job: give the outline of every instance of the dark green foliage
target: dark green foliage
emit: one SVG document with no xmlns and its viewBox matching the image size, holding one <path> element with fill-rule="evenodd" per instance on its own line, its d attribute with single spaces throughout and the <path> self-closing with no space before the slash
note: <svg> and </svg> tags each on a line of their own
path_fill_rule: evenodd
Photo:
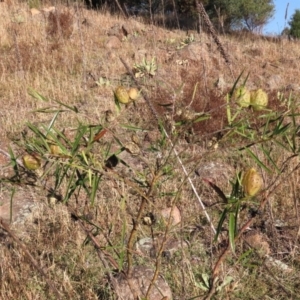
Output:
<svg viewBox="0 0 300 300">
<path fill-rule="evenodd" d="M 297 9 L 291 18 L 291 21 L 289 22 L 290 28 L 290 35 L 295 38 L 300 38 L 300 10 L 298 9 Z"/>
<path fill-rule="evenodd" d="M 197 0 L 203 4 L 212 22 L 216 25 L 221 26 L 223 30 L 227 31 L 231 29 L 239 29 L 246 28 L 251 31 L 259 31 L 274 14 L 274 5 L 273 0 L 202 0 L 204 1 Z M 175 12 L 186 17 L 189 16 L 196 16 L 197 14 L 195 7 L 195 0 L 121 0 L 118 1 L 123 10 L 130 15 L 146 14 L 167 14 L 171 12 Z M 94 0 L 85 0 L 86 3 L 95 8 L 105 8 L 115 12 L 119 11 L 116 1 Z"/>
<path fill-rule="evenodd" d="M 222 23 L 222 27 L 226 30 L 237 28 L 246 28 L 251 31 L 260 30 L 274 14 L 274 4 L 272 0 L 209 0 L 209 2 L 205 7 L 212 20 L 217 20 Z"/>
<path fill-rule="evenodd" d="M 290 28 L 286 27 L 285 27 L 281 33 L 282 36 L 289 36 L 290 34 Z"/>
<path fill-rule="evenodd" d="M 240 10 L 242 18 L 242 23 L 251 31 L 258 30 L 256 29 L 261 30 L 262 26 L 266 24 L 269 19 L 273 16 L 274 12 L 274 5 L 272 0 L 267 0 L 263 1 L 259 0 L 245 0 L 241 2 Z"/>
</svg>

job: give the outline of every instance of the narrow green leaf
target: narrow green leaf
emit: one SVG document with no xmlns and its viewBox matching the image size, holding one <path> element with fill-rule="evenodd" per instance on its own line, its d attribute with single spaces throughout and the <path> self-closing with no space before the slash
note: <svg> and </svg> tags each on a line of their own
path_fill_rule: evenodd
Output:
<svg viewBox="0 0 300 300">
<path fill-rule="evenodd" d="M 76 112 L 74 113 L 78 113 L 78 110 L 76 106 L 70 106 L 58 100 L 53 99 L 53 101 L 54 101 L 63 106 L 69 109 L 70 110 Z"/>
<path fill-rule="evenodd" d="M 206 179 L 202 179 L 210 185 L 223 201 L 224 203 L 228 203 L 228 199 L 227 198 L 223 192 L 217 185 L 210 181 Z"/>
<path fill-rule="evenodd" d="M 232 181 L 232 189 L 230 198 L 228 202 L 233 203 L 237 201 L 237 199 L 239 199 L 241 195 L 241 183 L 242 173 L 241 171 L 237 174 L 236 181 L 233 183 Z"/>
<path fill-rule="evenodd" d="M 274 161 L 271 156 L 269 151 L 262 146 L 260 146 L 260 148 L 263 152 L 264 154 L 272 165 L 274 166 L 278 174 L 280 173 L 280 169 L 279 169 Z"/>
<path fill-rule="evenodd" d="M 226 96 L 226 100 L 227 104 L 226 106 L 227 120 L 229 125 L 231 126 L 232 124 L 231 112 L 230 103 L 230 97 L 231 97 L 228 93 Z"/>
<path fill-rule="evenodd" d="M 20 175 L 18 166 L 17 159 L 15 156 L 11 147 L 8 148 L 8 149 L 10 157 L 10 161 L 15 173 L 17 177 L 18 179 Z"/>
<path fill-rule="evenodd" d="M 79 127 L 73 143 L 71 151 L 71 155 L 74 155 L 76 153 L 80 146 L 80 142 L 82 138 L 85 134 L 87 131 L 88 127 L 86 126 L 80 125 L 80 127 Z"/>
<path fill-rule="evenodd" d="M 220 218 L 216 231 L 215 238 L 214 237 L 214 242 L 217 241 L 219 235 L 222 229 L 223 224 L 226 218 L 228 212 L 228 208 L 226 207 L 223 211 Z"/>
<path fill-rule="evenodd" d="M 52 129 L 60 139 L 62 139 L 71 149 L 72 147 L 72 142 L 69 140 L 70 139 L 66 137 L 64 133 L 59 130 L 57 130 L 54 126 Z"/>
<path fill-rule="evenodd" d="M 88 169 L 87 174 L 88 172 L 88 176 L 89 186 L 92 187 L 93 175 L 91 169 Z"/>
<path fill-rule="evenodd" d="M 279 135 L 285 133 L 289 128 L 291 124 L 292 123 L 289 123 L 283 126 L 284 127 L 278 126 L 274 129 L 273 135 Z"/>
<path fill-rule="evenodd" d="M 47 113 L 45 114 L 60 112 L 64 112 L 68 110 L 56 109 L 51 106 L 52 107 L 46 107 L 33 110 L 30 112 L 34 113 L 38 112 L 39 113 Z"/>
<path fill-rule="evenodd" d="M 210 115 L 209 115 L 203 115 L 196 118 L 196 119 L 191 122 L 196 123 L 212 118 L 211 117 Z"/>
<path fill-rule="evenodd" d="M 295 141 L 294 139 L 291 140 L 289 136 L 290 135 L 285 134 L 285 136 L 284 136 L 286 139 L 289 145 L 290 149 L 291 152 L 294 153 L 295 153 L 296 149 Z M 293 134 L 292 137 L 293 138 Z"/>
<path fill-rule="evenodd" d="M 92 189 L 90 199 L 92 205 L 94 205 L 96 195 L 98 190 L 99 184 L 101 180 L 102 176 L 100 175 L 94 174 L 93 177 L 92 185 Z"/>
<path fill-rule="evenodd" d="M 272 173 L 272 172 L 258 157 L 248 148 L 246 148 L 246 150 L 255 161 L 258 165 L 267 171 L 267 172 Z"/>
<path fill-rule="evenodd" d="M 221 291 L 224 287 L 228 285 L 234 280 L 233 277 L 229 276 L 226 276 L 224 280 L 221 285 L 219 285 L 216 289 L 217 292 Z"/>
<path fill-rule="evenodd" d="M 204 291 L 208 291 L 209 289 L 209 287 L 206 287 L 202 282 L 198 282 L 194 281 L 196 282 L 194 283 L 196 287 L 197 287 Z M 189 300 L 198 298 L 198 296 L 197 296 L 193 298 L 189 298 Z"/>
<path fill-rule="evenodd" d="M 238 261 L 239 263 L 245 260 L 248 260 L 250 255 L 253 253 L 253 249 L 251 247 L 250 249 L 243 253 L 241 253 L 243 254 L 239 256 Z"/>
<path fill-rule="evenodd" d="M 263 126 L 263 134 L 261 135 L 265 136 L 269 136 L 269 129 L 270 131 L 269 127 L 271 119 L 271 117 L 268 117 L 266 122 Z"/>
<path fill-rule="evenodd" d="M 40 131 L 36 126 L 30 123 L 27 123 L 27 127 L 32 131 L 33 131 L 34 134 L 39 137 L 43 137 L 45 140 L 46 138 L 45 134 Z"/>
<path fill-rule="evenodd" d="M 244 72 L 244 69 L 239 75 L 234 83 L 234 84 L 229 93 L 229 98 L 231 99 L 233 95 L 235 89 L 238 83 L 238 82 L 242 76 Z M 245 78 L 248 78 L 249 74 L 248 76 Z M 244 83 L 245 85 L 245 82 Z"/>
<path fill-rule="evenodd" d="M 32 88 L 28 88 L 28 94 L 34 98 L 41 101 L 48 102 L 49 100 L 45 97 L 43 96 L 34 89 Z"/>
<path fill-rule="evenodd" d="M 120 127 L 131 130 L 136 131 L 142 131 L 145 129 L 132 125 L 124 124 L 120 124 Z"/>
<path fill-rule="evenodd" d="M 120 103 L 117 98 L 114 92 L 114 98 L 115 106 L 117 113 L 117 115 L 119 115 L 121 111 L 121 107 Z"/>
<path fill-rule="evenodd" d="M 245 86 L 250 74 L 250 72 L 249 72 L 246 77 L 243 83 L 243 86 Z M 243 74 L 244 70 L 243 70 L 241 74 Z"/>
<path fill-rule="evenodd" d="M 210 286 L 209 280 L 210 278 L 208 274 L 204 273 L 203 274 L 202 272 L 201 277 L 206 287 L 209 288 Z"/>
<path fill-rule="evenodd" d="M 282 142 L 277 139 L 274 139 L 274 142 L 284 149 L 288 151 L 289 152 L 290 152 L 290 148 L 289 147 L 288 148 L 286 144 Z"/>
<path fill-rule="evenodd" d="M 228 227 L 229 233 L 229 241 L 231 248 L 233 252 L 234 254 L 235 252 L 235 242 L 236 226 L 236 222 L 237 222 L 235 213 L 231 212 L 229 214 L 229 229 Z"/>
<path fill-rule="evenodd" d="M 120 139 L 116 136 L 114 134 L 114 138 L 115 140 L 121 148 L 124 148 L 124 146 Z"/>
<path fill-rule="evenodd" d="M 46 133 L 46 137 L 48 133 L 52 128 L 60 112 L 61 111 L 57 111 L 54 115 L 48 127 L 48 132 Z"/>
<path fill-rule="evenodd" d="M 81 153 L 84 161 L 87 166 L 89 165 L 89 162 L 85 154 L 85 152 L 83 149 Z"/>
<path fill-rule="evenodd" d="M 66 193 L 64 198 L 63 201 L 64 205 L 67 201 L 68 202 L 69 199 L 74 192 L 76 188 L 77 187 L 73 181 L 75 176 L 76 170 L 77 169 L 73 169 L 73 171 L 69 179 L 68 184 L 66 188 Z"/>
</svg>

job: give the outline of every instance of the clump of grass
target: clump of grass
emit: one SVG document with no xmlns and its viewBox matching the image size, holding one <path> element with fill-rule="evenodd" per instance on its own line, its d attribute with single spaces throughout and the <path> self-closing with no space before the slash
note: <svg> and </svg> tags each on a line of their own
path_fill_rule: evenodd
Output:
<svg viewBox="0 0 300 300">
<path fill-rule="evenodd" d="M 29 0 L 28 3 L 30 9 L 33 8 L 39 9 L 41 6 L 40 0 Z"/>
<path fill-rule="evenodd" d="M 72 14 L 68 11 L 60 11 L 56 10 L 55 12 L 50 12 L 50 13 L 47 19 L 47 27 L 46 31 L 49 36 L 52 37 L 59 37 L 68 38 L 72 35 L 74 19 Z"/>
</svg>

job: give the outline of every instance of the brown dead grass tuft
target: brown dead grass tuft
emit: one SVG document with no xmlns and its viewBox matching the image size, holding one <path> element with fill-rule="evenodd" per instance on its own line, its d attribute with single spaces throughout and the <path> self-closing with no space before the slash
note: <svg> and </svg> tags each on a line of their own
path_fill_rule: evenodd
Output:
<svg viewBox="0 0 300 300">
<path fill-rule="evenodd" d="M 54 12 L 50 12 L 50 13 L 47 19 L 47 27 L 46 31 L 48 35 L 52 37 L 57 37 L 56 38 L 61 36 L 64 38 L 70 38 L 71 35 L 73 31 L 73 27 L 74 19 L 73 15 L 68 11 L 56 11 Z"/>
</svg>

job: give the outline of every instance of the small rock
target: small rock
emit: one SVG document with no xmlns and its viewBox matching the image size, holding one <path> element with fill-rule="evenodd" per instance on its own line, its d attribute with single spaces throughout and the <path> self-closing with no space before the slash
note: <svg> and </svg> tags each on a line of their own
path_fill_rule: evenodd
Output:
<svg viewBox="0 0 300 300">
<path fill-rule="evenodd" d="M 155 249 L 155 244 L 153 240 L 153 238 L 147 237 L 139 239 L 135 244 L 136 252 L 139 255 L 143 256 L 145 255 L 150 257 L 151 255 L 151 250 L 152 252 L 154 247 Z"/>
<path fill-rule="evenodd" d="M 174 208 L 171 207 L 163 209 L 160 213 L 164 220 L 166 224 L 168 223 L 170 216 L 171 218 L 170 224 L 173 226 L 178 225 L 181 221 L 181 215 L 180 211 L 177 206 L 172 207 Z"/>
<path fill-rule="evenodd" d="M 279 75 L 271 75 L 268 80 L 267 83 L 268 85 L 271 90 L 275 90 L 281 88 L 282 82 L 282 77 Z"/>
<path fill-rule="evenodd" d="M 273 258 L 269 256 L 267 256 L 266 261 L 267 265 L 271 266 L 272 267 L 276 267 L 276 268 L 288 273 L 293 271 L 293 269 L 286 264 L 282 262 L 279 260 Z"/>
</svg>

